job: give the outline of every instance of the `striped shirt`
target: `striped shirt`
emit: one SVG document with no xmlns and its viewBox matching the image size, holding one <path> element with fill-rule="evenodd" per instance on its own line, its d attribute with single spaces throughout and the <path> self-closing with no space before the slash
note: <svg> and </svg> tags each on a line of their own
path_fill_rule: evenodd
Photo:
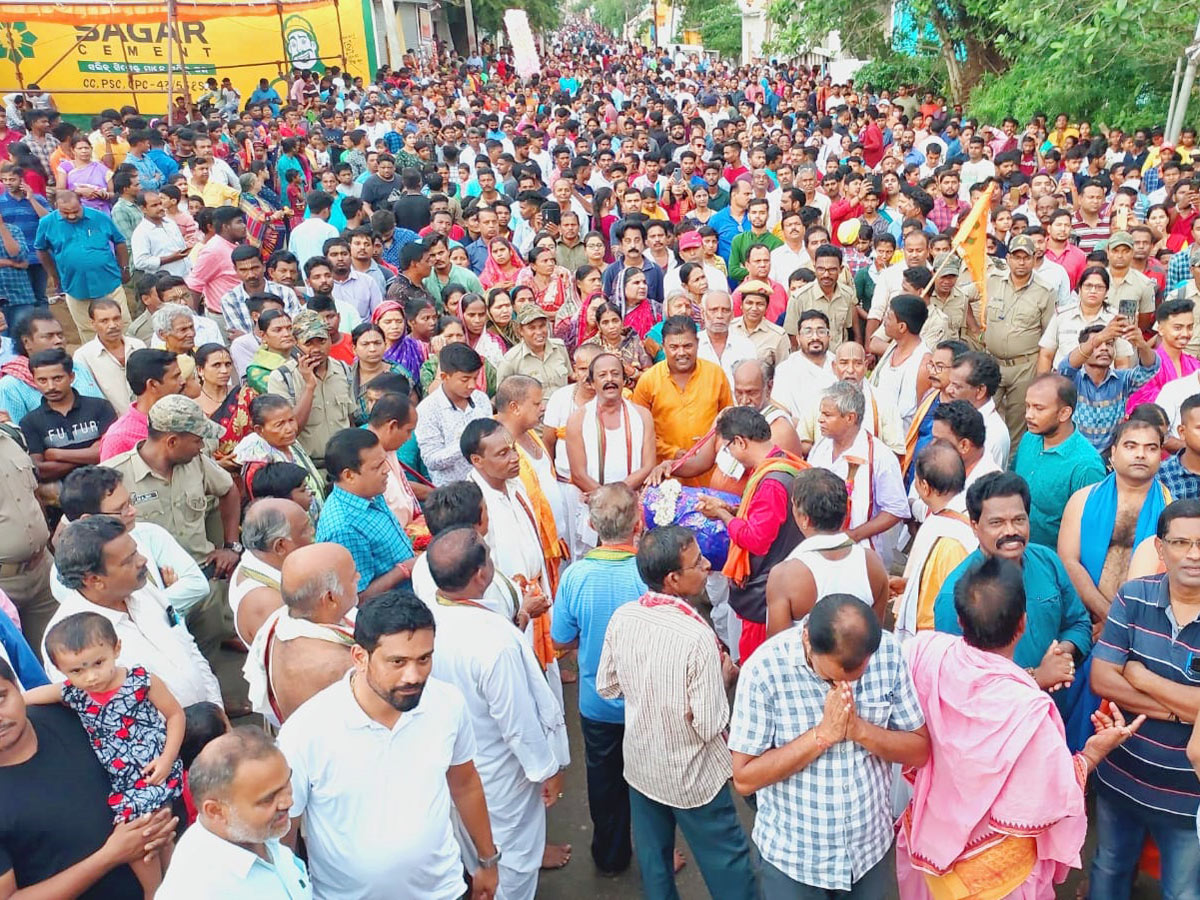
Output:
<svg viewBox="0 0 1200 900">
<path fill-rule="evenodd" d="M 1200 617 L 1180 628 L 1170 604 L 1168 576 L 1164 574 L 1128 581 L 1116 592 L 1103 632 L 1094 649 L 1096 658 L 1120 667 L 1132 659 L 1141 663 L 1152 673 L 1182 685 L 1200 689 Z M 1112 751 L 1096 770 L 1097 777 L 1108 787 L 1141 805 L 1174 816 L 1195 817 L 1200 803 L 1200 787 L 1186 753 L 1192 725 L 1149 718 L 1129 740 Z"/>
<path fill-rule="evenodd" d="M 697 808 L 711 801 L 732 776 L 732 758 L 721 735 L 730 715 L 715 636 L 710 626 L 668 605 L 645 606 L 637 602 L 624 604 L 613 613 L 607 630 L 596 677 L 596 691 L 601 698 L 625 698 L 624 775 L 628 785 L 654 801 L 681 809 Z"/>
<path fill-rule="evenodd" d="M 1109 238 L 1111 231 L 1111 220 L 1105 216 L 1098 216 L 1096 226 L 1089 226 L 1077 212 L 1072 221 L 1071 229 L 1072 233 L 1078 240 L 1078 248 L 1085 253 L 1090 253 L 1102 242 Z"/>
</svg>

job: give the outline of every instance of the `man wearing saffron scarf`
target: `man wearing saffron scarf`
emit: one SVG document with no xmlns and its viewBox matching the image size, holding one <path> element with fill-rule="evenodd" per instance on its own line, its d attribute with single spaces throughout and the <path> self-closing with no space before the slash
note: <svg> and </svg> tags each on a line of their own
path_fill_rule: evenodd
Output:
<svg viewBox="0 0 1200 900">
<path fill-rule="evenodd" d="M 932 744 L 930 762 L 906 773 L 915 791 L 901 821 L 895 856 L 900 894 L 906 900 L 964 900 L 968 898 L 1008 898 L 1012 900 L 1048 900 L 1071 868 L 1078 868 L 1087 828 L 1083 789 L 1089 772 L 1142 725 L 1144 715 L 1126 724 L 1119 710 L 1094 715 L 1095 732 L 1081 752 L 1072 756 L 1066 746 L 1064 724 L 1052 700 L 1013 659 L 1026 625 L 1026 596 L 1021 569 L 1015 562 L 993 556 L 957 583 L 953 601 L 963 637 L 933 632 L 918 634 L 904 648 Z"/>
<path fill-rule="evenodd" d="M 730 580 L 730 604 L 742 622 L 738 659 L 744 663 L 766 638 L 766 583 L 771 568 L 786 558 L 801 540 L 801 534 L 790 512 L 789 497 L 793 478 L 809 465 L 795 455 L 781 449 L 773 442 L 770 425 L 758 410 L 740 406 L 728 409 L 718 418 L 717 429 L 722 449 L 740 466 L 751 473 L 737 508 L 711 497 L 702 497 L 696 506 L 705 516 L 723 521 L 729 530 L 730 548 L 723 572 Z"/>
</svg>

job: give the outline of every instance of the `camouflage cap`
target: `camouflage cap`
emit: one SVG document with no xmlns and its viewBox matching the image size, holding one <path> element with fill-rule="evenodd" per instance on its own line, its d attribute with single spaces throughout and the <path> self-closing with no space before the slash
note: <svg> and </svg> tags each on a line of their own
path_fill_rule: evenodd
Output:
<svg viewBox="0 0 1200 900">
<path fill-rule="evenodd" d="M 956 253 L 940 253 L 935 257 L 933 271 L 937 273 L 939 278 L 943 276 L 956 276 L 960 274 L 962 269 L 961 260 Z"/>
<path fill-rule="evenodd" d="M 196 401 L 181 394 L 175 394 L 162 397 L 153 404 L 148 415 L 149 427 L 155 431 L 166 433 L 187 433 L 206 439 L 218 439 L 222 433 L 220 425 L 208 418 Z"/>
<path fill-rule="evenodd" d="M 316 338 L 329 338 L 329 332 L 319 313 L 307 309 L 301 311 L 294 316 L 292 322 L 292 329 L 296 342 L 301 345 Z"/>
<path fill-rule="evenodd" d="M 1031 236 L 1025 234 L 1021 234 L 1012 238 L 1009 243 L 1009 253 L 1018 252 L 1023 252 L 1032 257 L 1036 255 L 1036 244 Z"/>
<path fill-rule="evenodd" d="M 516 320 L 517 325 L 525 325 L 540 319 L 549 319 L 549 314 L 539 306 L 533 303 L 528 303 L 521 309 L 517 315 Z"/>
</svg>

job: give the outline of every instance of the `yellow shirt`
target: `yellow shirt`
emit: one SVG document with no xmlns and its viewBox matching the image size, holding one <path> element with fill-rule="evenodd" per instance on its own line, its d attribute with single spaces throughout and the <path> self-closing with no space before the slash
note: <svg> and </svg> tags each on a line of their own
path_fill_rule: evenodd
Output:
<svg viewBox="0 0 1200 900">
<path fill-rule="evenodd" d="M 918 631 L 933 630 L 935 626 L 934 615 L 934 602 L 946 579 L 969 554 L 961 542 L 951 537 L 942 537 L 936 541 L 926 560 L 920 576 L 916 625 Z"/>
<path fill-rule="evenodd" d="M 189 195 L 193 194 L 201 197 L 206 207 L 217 207 L 226 205 L 235 206 L 239 205 L 240 192 L 210 178 L 206 185 L 202 188 L 193 181 L 188 181 L 188 191 Z"/>
<path fill-rule="evenodd" d="M 657 460 L 674 459 L 680 451 L 690 450 L 698 440 L 707 434 L 719 411 L 734 404 L 729 382 L 719 365 L 699 359 L 682 391 L 673 378 L 665 360 L 654 365 L 641 376 L 634 390 L 633 402 L 647 408 L 651 413 L 655 427 Z M 680 480 L 694 486 L 706 486 L 711 476 L 710 470 L 702 475 Z"/>
</svg>

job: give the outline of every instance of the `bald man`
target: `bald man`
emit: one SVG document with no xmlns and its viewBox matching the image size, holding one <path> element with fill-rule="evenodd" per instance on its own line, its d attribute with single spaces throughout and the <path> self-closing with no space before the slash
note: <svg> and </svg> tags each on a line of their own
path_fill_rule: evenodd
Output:
<svg viewBox="0 0 1200 900">
<path fill-rule="evenodd" d="M 464 696 L 478 747 L 474 761 L 485 790 L 494 841 L 505 851 L 499 863 L 499 883 L 506 900 L 534 900 L 540 868 L 559 868 L 570 859 L 571 845 L 546 845 L 546 808 L 561 798 L 561 770 L 570 761 L 564 715 L 523 633 L 478 602 L 491 583 L 494 569 L 486 541 L 473 527 L 456 527 L 436 535 L 425 554 L 438 591 L 434 612 L 437 625 L 432 675 L 457 687 Z M 468 870 L 477 868 L 471 843 L 461 841 Z"/>
<path fill-rule="evenodd" d="M 358 572 L 349 551 L 339 544 L 319 543 L 296 549 L 282 561 L 280 591 L 284 605 L 271 614 L 260 627 L 243 668 L 254 710 L 278 726 L 292 713 L 312 696 L 340 679 L 352 665 L 353 623 L 347 616 L 357 607 Z"/>
<path fill-rule="evenodd" d="M 786 451 L 802 455 L 804 448 L 788 413 L 772 401 L 771 394 L 774 383 L 774 366 L 760 360 L 752 359 L 739 362 L 733 368 L 733 391 L 735 405 L 748 406 L 761 412 L 770 425 L 773 443 Z"/>
<path fill-rule="evenodd" d="M 293 800 L 289 765 L 270 737 L 255 726 L 243 726 L 213 740 L 202 750 L 189 769 L 189 783 L 197 810 L 197 819 L 177 843 L 168 870 L 156 896 L 168 900 L 197 897 L 250 898 L 257 900 L 308 900 L 314 896 L 306 867 L 281 840 L 290 827 L 289 810 Z"/>
<path fill-rule="evenodd" d="M 851 341 L 840 344 L 833 357 L 832 368 L 838 380 L 851 382 L 863 391 L 865 403 L 863 427 L 899 455 L 904 453 L 906 435 L 897 409 L 887 404 L 876 402 L 877 398 L 874 388 L 865 378 L 867 370 L 866 352 L 861 344 Z M 806 454 L 819 435 L 817 424 L 819 405 L 813 405 L 806 416 L 796 422 L 796 429 Z"/>
<path fill-rule="evenodd" d="M 312 544 L 313 528 L 307 512 L 291 499 L 267 498 L 255 502 L 247 509 L 242 527 L 242 541 L 245 551 L 230 578 L 229 601 L 238 637 L 250 647 L 261 625 L 272 613 L 283 605 L 280 589 L 281 567 L 286 556 L 295 549 Z"/>
</svg>

